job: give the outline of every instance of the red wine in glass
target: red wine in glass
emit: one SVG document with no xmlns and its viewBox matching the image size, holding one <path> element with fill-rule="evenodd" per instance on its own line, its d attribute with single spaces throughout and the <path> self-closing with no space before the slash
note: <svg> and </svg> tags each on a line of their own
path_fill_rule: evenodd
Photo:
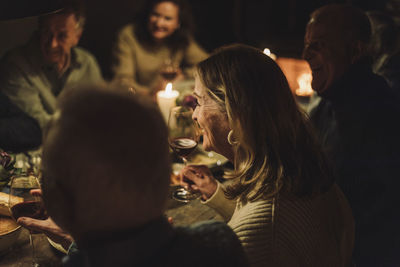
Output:
<svg viewBox="0 0 400 267">
<path fill-rule="evenodd" d="M 177 72 L 178 74 L 177 70 L 171 69 L 172 70 L 167 70 L 161 71 L 161 74 L 164 79 L 168 81 L 173 81 L 177 76 Z"/>
<path fill-rule="evenodd" d="M 47 215 L 43 204 L 40 196 L 31 193 L 31 189 L 40 189 L 40 184 L 38 180 L 35 176 L 25 173 L 23 174 L 19 174 L 12 177 L 10 185 L 9 204 L 10 210 L 14 219 L 16 220 L 20 217 L 24 216 L 29 217 L 36 219 L 47 219 Z M 29 230 L 29 238 L 32 249 L 32 266 L 38 266 L 36 253 L 33 235 L 37 232 Z"/>
<path fill-rule="evenodd" d="M 183 106 L 179 106 L 177 107 L 171 108 L 168 122 L 169 136 L 169 143 L 171 148 L 177 156 L 179 156 L 183 161 L 184 165 L 187 165 L 187 158 L 196 148 L 198 143 L 200 131 L 196 122 L 192 120 L 193 110 Z M 200 197 L 200 193 L 185 189 L 181 187 L 176 189 L 173 193 L 172 197 L 178 201 L 187 202 L 196 199 Z"/>
<path fill-rule="evenodd" d="M 21 202 L 11 207 L 12 217 L 16 220 L 20 217 L 28 217 L 41 220 L 44 220 L 48 218 L 48 216 L 44 207 L 42 201 L 24 201 L 26 202 Z"/>
<path fill-rule="evenodd" d="M 170 142 L 170 146 L 177 155 L 183 158 L 186 158 L 190 153 L 194 151 L 197 146 L 197 142 L 195 140 L 188 138 L 182 137 L 184 138 L 176 138 L 171 141 Z"/>
</svg>

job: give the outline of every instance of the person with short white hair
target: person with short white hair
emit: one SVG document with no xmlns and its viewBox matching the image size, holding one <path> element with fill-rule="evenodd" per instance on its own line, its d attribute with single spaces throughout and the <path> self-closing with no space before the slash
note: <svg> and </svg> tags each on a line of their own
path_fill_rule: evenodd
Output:
<svg viewBox="0 0 400 267">
<path fill-rule="evenodd" d="M 370 21 L 364 11 L 350 5 L 333 4 L 320 7 L 312 13 L 306 29 L 304 41 L 304 58 L 308 61 L 313 75 L 312 86 L 321 98 L 320 103 L 311 112 L 310 116 L 325 150 L 334 164 L 336 181 L 349 201 L 355 220 L 355 238 L 354 255 L 355 263 L 360 266 L 397 266 L 399 262 L 400 238 L 400 217 L 397 207 L 400 202 L 398 190 L 400 183 L 398 178 L 400 169 L 400 145 L 398 121 L 400 116 L 399 99 L 396 93 L 390 89 L 384 78 L 372 73 L 369 48 L 371 33 Z"/>
<path fill-rule="evenodd" d="M 77 46 L 83 31 L 85 19 L 83 7 L 79 0 L 63 1 L 63 8 L 57 12 L 39 16 L 39 28 L 25 45 L 13 49 L 7 52 L 0 62 L 0 88 L 9 98 L 15 104 L 39 123 L 43 130 L 55 110 L 57 96 L 65 87 L 84 82 L 97 82 L 103 80 L 96 59 L 89 52 Z"/>
</svg>

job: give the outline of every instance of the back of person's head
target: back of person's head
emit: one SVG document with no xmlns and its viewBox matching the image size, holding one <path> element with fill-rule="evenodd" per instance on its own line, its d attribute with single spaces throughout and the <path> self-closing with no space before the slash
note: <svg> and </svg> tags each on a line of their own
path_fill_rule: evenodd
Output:
<svg viewBox="0 0 400 267">
<path fill-rule="evenodd" d="M 368 47 L 371 35 L 371 27 L 369 19 L 365 12 L 360 9 L 350 5 L 342 4 L 329 4 L 317 9 L 311 14 L 309 23 L 316 23 L 323 24 L 326 28 L 326 29 L 333 39 L 337 39 L 342 41 L 336 43 L 343 45 L 347 49 L 350 56 L 355 56 L 359 59 L 369 54 Z"/>
<path fill-rule="evenodd" d="M 161 216 L 165 207 L 169 185 L 170 161 L 167 140 L 167 129 L 158 109 L 152 104 L 124 93 L 120 93 L 115 90 L 98 86 L 80 87 L 64 91 L 59 102 L 59 109 L 45 134 L 43 153 L 43 191 L 45 203 L 51 217 L 62 227 L 71 232 L 74 237 L 83 239 L 92 232 L 110 232 L 142 225 Z"/>
<path fill-rule="evenodd" d="M 230 126 L 233 131 L 233 139 L 236 144 L 235 150 L 235 171 L 230 175 L 237 179 L 236 185 L 228 188 L 227 192 L 228 196 L 233 198 L 239 196 L 244 201 L 256 199 L 260 197 L 271 197 L 282 189 L 301 195 L 309 195 L 313 193 L 326 190 L 332 182 L 327 162 L 303 114 L 299 110 L 291 92 L 287 81 L 279 66 L 269 57 L 263 54 L 260 50 L 244 45 L 231 45 L 215 51 L 209 58 L 198 64 L 197 69 L 197 75 L 208 90 L 209 95 L 216 101 L 220 103 L 221 112 L 226 112 L 230 122 Z"/>
<path fill-rule="evenodd" d="M 179 11 L 179 27 L 172 35 L 167 38 L 166 43 L 170 45 L 174 50 L 185 48 L 188 46 L 189 42 L 194 30 L 194 25 L 192 12 L 189 3 L 185 0 L 150 0 L 146 2 L 142 12 L 140 14 L 136 19 L 136 23 L 135 32 L 139 41 L 151 48 L 155 43 L 148 29 L 149 18 L 155 6 L 160 3 L 167 2 L 172 3 L 178 7 Z"/>
<path fill-rule="evenodd" d="M 86 17 L 84 1 L 82 0 L 63 0 L 61 5 L 62 7 L 61 9 L 53 13 L 45 15 L 40 16 L 39 19 L 39 28 L 43 26 L 46 20 L 52 17 L 53 16 L 69 14 L 73 14 L 75 17 L 77 23 L 77 27 L 78 27 L 83 30 L 86 21 Z"/>
</svg>

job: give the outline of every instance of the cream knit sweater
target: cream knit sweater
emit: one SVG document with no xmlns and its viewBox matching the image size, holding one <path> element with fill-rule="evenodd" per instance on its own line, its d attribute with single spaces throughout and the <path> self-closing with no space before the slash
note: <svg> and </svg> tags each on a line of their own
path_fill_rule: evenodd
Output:
<svg viewBox="0 0 400 267">
<path fill-rule="evenodd" d="M 354 238 L 354 223 L 351 210 L 343 194 L 336 184 L 327 192 L 314 198 L 301 198 L 281 194 L 273 199 L 264 200 L 262 199 L 242 205 L 233 201 L 226 199 L 224 195 L 222 185 L 218 184 L 217 192 L 204 203 L 215 209 L 228 221 L 228 225 L 232 228 L 239 238 L 248 256 L 251 266 L 319 266 L 323 267 L 332 266 L 351 266 L 351 260 Z"/>
<path fill-rule="evenodd" d="M 161 45 L 154 49 L 150 50 L 142 45 L 137 39 L 134 33 L 134 24 L 128 24 L 122 28 L 118 34 L 113 53 L 113 63 L 112 68 L 115 79 L 125 80 L 130 83 L 139 91 L 147 91 L 152 90 L 154 86 L 158 83 L 161 78 L 160 73 L 160 69 L 166 60 L 171 60 L 176 63 L 185 65 L 187 68 L 182 70 L 186 76 L 193 76 L 193 66 L 204 59 L 209 55 L 192 39 L 191 39 L 188 47 L 184 50 L 177 51 L 174 55 L 171 49 L 166 45 Z"/>
</svg>

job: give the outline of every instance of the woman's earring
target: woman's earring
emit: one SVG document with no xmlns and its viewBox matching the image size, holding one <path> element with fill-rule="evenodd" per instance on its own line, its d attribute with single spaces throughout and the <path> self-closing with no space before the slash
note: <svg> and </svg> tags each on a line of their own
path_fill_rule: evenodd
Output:
<svg viewBox="0 0 400 267">
<path fill-rule="evenodd" d="M 228 143 L 232 146 L 238 145 L 240 143 L 237 141 L 231 140 L 233 139 L 232 135 L 233 137 L 233 130 L 230 130 L 228 134 L 227 139 Z"/>
</svg>

